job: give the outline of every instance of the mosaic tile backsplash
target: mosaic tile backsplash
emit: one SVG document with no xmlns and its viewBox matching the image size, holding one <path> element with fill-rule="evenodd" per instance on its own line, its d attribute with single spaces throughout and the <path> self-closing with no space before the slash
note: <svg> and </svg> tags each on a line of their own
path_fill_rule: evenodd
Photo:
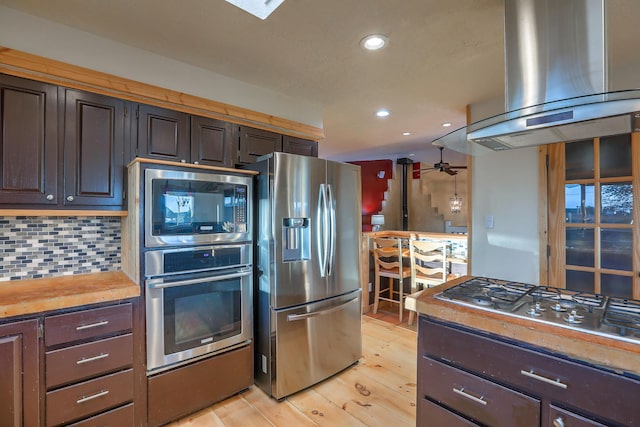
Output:
<svg viewBox="0 0 640 427">
<path fill-rule="evenodd" d="M 120 254 L 121 250 L 121 217 L 17 217 L 0 217 L 0 281 L 4 281 L 48 277 L 88 273 L 121 270 Z"/>
</svg>

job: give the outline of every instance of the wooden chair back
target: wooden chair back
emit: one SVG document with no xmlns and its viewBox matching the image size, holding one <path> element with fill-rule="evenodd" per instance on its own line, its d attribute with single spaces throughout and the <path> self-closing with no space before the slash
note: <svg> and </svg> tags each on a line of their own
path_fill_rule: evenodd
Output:
<svg viewBox="0 0 640 427">
<path fill-rule="evenodd" d="M 447 278 L 447 241 L 435 241 L 411 239 L 409 244 L 411 264 L 412 292 L 417 291 L 420 284 L 427 285 L 427 287 L 440 284 L 446 282 Z"/>
</svg>

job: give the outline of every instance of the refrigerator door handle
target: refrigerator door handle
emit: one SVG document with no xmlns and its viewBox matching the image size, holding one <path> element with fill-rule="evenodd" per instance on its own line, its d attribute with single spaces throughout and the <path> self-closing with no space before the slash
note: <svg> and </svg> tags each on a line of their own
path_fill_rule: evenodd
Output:
<svg viewBox="0 0 640 427">
<path fill-rule="evenodd" d="M 347 307 L 346 306 L 359 300 L 359 297 L 356 297 L 337 306 L 329 308 L 324 310 L 316 311 L 308 313 L 300 314 L 293 314 L 287 315 L 287 321 L 293 321 L 302 320 L 319 316 L 326 315 L 343 309 Z"/>
<path fill-rule="evenodd" d="M 320 272 L 320 277 L 325 277 L 327 273 L 327 237 L 326 214 L 326 203 L 327 205 L 326 197 L 325 184 L 320 184 L 318 196 L 318 209 L 317 214 L 318 220 L 316 223 L 316 230 L 318 237 L 316 240 L 317 245 L 318 257 Z"/>
<path fill-rule="evenodd" d="M 328 251 L 327 274 L 329 276 L 333 275 L 335 264 L 336 235 L 336 210 L 334 204 L 334 200 L 333 196 L 332 185 L 328 184 L 326 187 L 327 191 L 327 197 L 328 201 L 327 206 L 327 213 L 329 221 L 329 244 Z"/>
</svg>

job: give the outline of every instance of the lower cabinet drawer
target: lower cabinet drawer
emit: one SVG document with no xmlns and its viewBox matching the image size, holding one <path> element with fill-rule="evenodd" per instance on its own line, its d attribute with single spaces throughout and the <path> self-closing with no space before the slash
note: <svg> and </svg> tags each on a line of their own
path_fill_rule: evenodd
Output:
<svg viewBox="0 0 640 427">
<path fill-rule="evenodd" d="M 433 427 L 437 426 L 456 427 L 478 427 L 478 425 L 426 399 L 420 399 L 418 410 L 418 419 L 416 425 L 418 427 Z"/>
<path fill-rule="evenodd" d="M 562 426 L 571 427 L 606 427 L 606 425 L 590 420 L 579 415 L 550 404 L 548 425 L 555 427 L 564 427 Z"/>
<path fill-rule="evenodd" d="M 93 377 L 105 373 L 131 366 L 133 359 L 133 342 L 131 334 L 125 335 L 48 352 L 45 357 L 46 362 L 46 385 L 47 389 Z"/>
<path fill-rule="evenodd" d="M 528 427 L 540 425 L 540 401 L 468 373 L 430 359 L 423 359 L 419 362 L 422 366 L 418 389 L 429 398 L 455 410 L 481 423 L 495 427 Z"/>
<path fill-rule="evenodd" d="M 115 407 L 133 400 L 133 371 L 129 369 L 124 371 L 87 381 L 46 393 L 46 426 L 50 427 L 77 420 Z"/>
<path fill-rule="evenodd" d="M 96 416 L 91 417 L 67 426 L 71 427 L 125 427 L 134 425 L 134 405 L 132 403 L 125 406 L 105 412 Z"/>
<path fill-rule="evenodd" d="M 97 337 L 104 336 L 118 332 L 131 330 L 132 326 L 132 303 L 118 305 L 84 310 L 80 311 L 45 317 L 44 324 L 44 333 L 45 345 L 49 347 L 76 341 L 92 339 Z"/>
</svg>

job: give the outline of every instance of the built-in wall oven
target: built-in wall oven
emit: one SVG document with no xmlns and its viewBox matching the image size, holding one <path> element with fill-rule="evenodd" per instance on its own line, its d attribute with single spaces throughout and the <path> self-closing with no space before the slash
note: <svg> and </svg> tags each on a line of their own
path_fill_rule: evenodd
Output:
<svg viewBox="0 0 640 427">
<path fill-rule="evenodd" d="M 144 173 L 145 186 L 144 207 L 144 248 L 155 248 L 171 246 L 189 246 L 208 244 L 252 241 L 251 222 L 252 176 L 237 175 L 188 170 L 147 168 Z"/>
<path fill-rule="evenodd" d="M 249 344 L 253 336 L 252 325 L 252 246 L 250 242 L 236 244 L 224 244 L 145 251 L 145 285 L 147 344 L 147 371 L 149 375 L 201 358 Z"/>
</svg>

